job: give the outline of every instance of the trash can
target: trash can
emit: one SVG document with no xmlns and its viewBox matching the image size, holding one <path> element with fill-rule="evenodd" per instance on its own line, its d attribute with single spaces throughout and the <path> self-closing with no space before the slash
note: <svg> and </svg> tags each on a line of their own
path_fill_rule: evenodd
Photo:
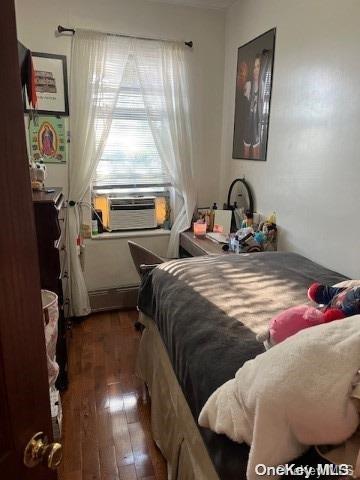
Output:
<svg viewBox="0 0 360 480">
<path fill-rule="evenodd" d="M 46 290 L 41 290 L 42 303 L 44 324 L 46 345 L 48 371 L 49 383 L 50 387 L 54 385 L 59 372 L 59 366 L 56 361 L 56 348 L 58 333 L 58 320 L 59 316 L 58 303 L 58 296 L 53 292 Z"/>
</svg>

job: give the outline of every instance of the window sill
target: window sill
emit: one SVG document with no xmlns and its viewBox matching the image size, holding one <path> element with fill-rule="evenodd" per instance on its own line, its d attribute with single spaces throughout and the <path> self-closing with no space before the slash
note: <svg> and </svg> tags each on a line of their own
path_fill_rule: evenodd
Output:
<svg viewBox="0 0 360 480">
<path fill-rule="evenodd" d="M 159 236 L 170 235 L 170 230 L 160 229 L 156 229 L 152 230 L 138 230 L 122 232 L 106 232 L 96 235 L 92 236 L 89 240 L 109 240 L 121 238 L 125 238 L 146 237 L 154 237 Z"/>
</svg>

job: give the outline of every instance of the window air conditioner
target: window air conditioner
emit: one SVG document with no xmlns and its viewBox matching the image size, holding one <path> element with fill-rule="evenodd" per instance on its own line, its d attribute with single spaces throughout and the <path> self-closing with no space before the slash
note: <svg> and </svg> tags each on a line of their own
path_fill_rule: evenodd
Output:
<svg viewBox="0 0 360 480">
<path fill-rule="evenodd" d="M 152 197 L 117 197 L 109 198 L 109 228 L 112 230 L 127 230 L 150 229 L 157 227 L 155 208 L 155 197 Z"/>
</svg>

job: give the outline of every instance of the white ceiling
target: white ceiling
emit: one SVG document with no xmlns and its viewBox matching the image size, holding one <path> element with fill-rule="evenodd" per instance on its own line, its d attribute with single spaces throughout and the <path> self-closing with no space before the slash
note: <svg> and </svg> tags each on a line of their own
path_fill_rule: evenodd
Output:
<svg viewBox="0 0 360 480">
<path fill-rule="evenodd" d="M 237 0 L 147 0 L 150 1 L 160 3 L 164 3 L 176 5 L 190 6 L 197 7 L 215 9 L 224 9 L 228 7 Z"/>
</svg>

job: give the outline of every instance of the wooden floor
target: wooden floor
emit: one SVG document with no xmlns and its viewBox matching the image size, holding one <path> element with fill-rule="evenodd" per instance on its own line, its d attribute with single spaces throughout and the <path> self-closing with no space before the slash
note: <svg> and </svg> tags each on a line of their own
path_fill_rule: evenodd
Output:
<svg viewBox="0 0 360 480">
<path fill-rule="evenodd" d="M 152 439 L 150 429 L 150 406 L 144 395 L 143 385 L 134 374 L 135 360 L 140 337 L 132 326 L 138 312 L 112 312 L 92 315 L 80 325 L 74 327 L 70 344 L 69 361 L 70 385 L 62 400 L 64 417 L 63 432 L 64 457 L 59 473 L 59 480 L 163 480 L 167 478 L 165 461 Z"/>
</svg>

